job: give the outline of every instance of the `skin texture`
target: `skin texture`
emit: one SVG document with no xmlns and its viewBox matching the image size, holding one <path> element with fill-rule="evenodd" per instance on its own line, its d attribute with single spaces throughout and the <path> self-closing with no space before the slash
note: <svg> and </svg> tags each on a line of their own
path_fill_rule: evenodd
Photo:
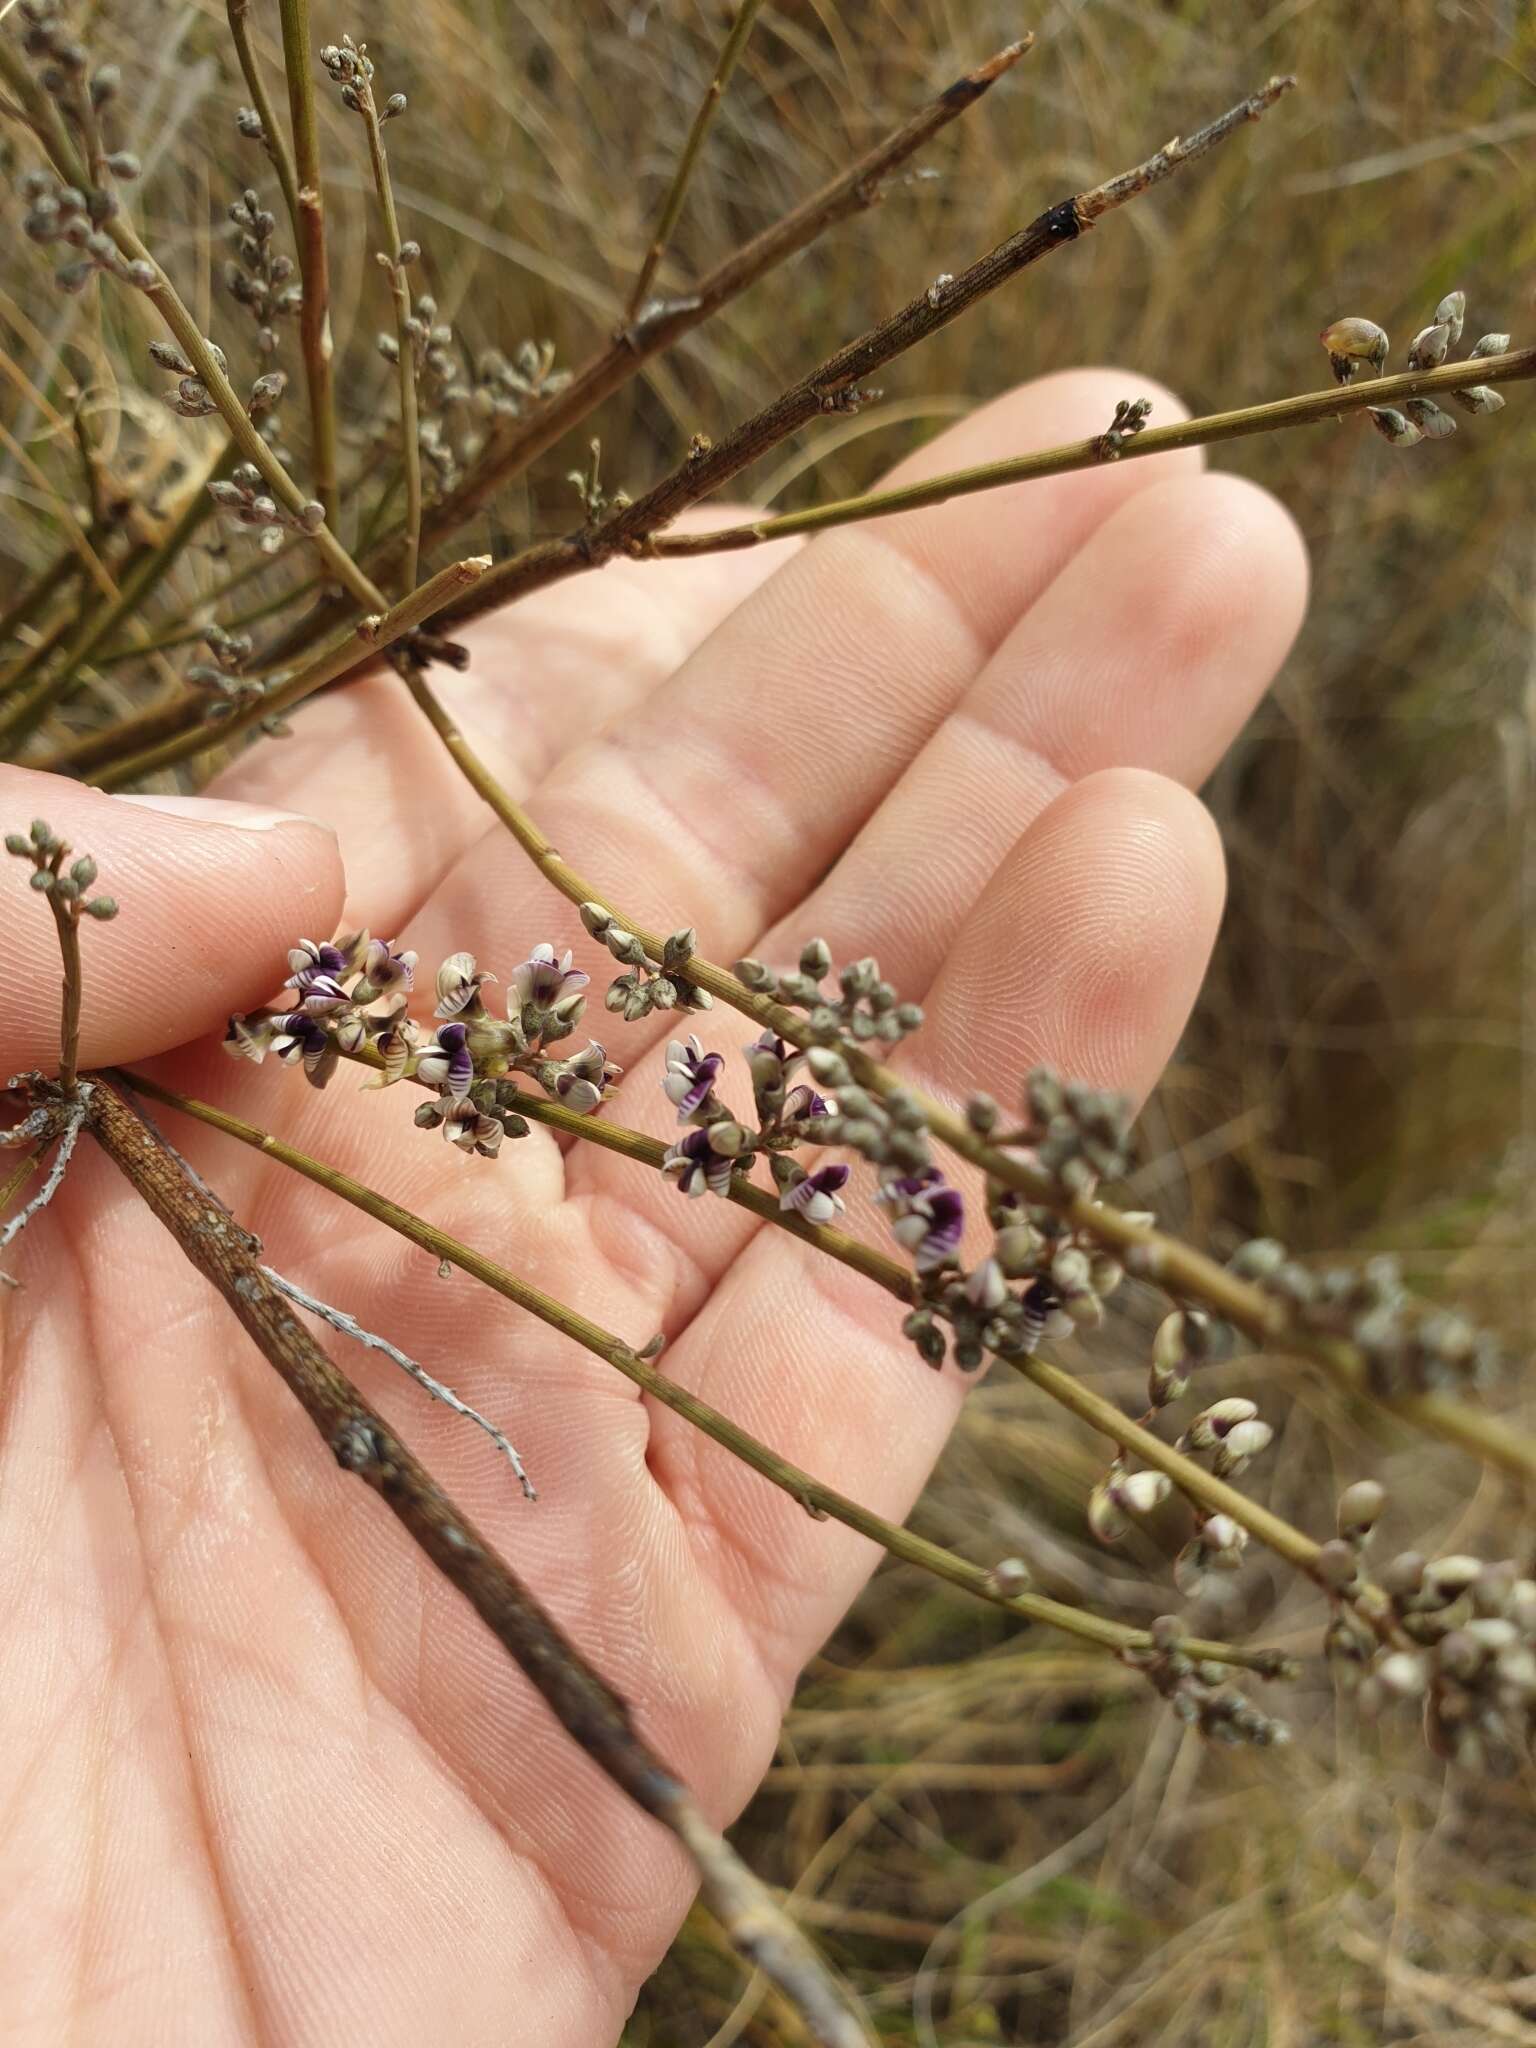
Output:
<svg viewBox="0 0 1536 2048">
<path fill-rule="evenodd" d="M 376 1504 L 341 1476 L 280 1383 L 105 1160 L 83 1143 L 63 1193 L 12 1252 L 0 1401 L 0 2031 L 11 2048 L 369 2042 L 605 2048 L 685 1911 L 692 1887 L 680 1855 L 571 1748 L 499 1650 Z M 1276 504 L 1185 454 L 1036 483 L 788 549 L 602 571 L 478 628 L 471 673 L 438 680 L 476 742 L 570 858 L 662 930 L 693 921 L 710 957 L 789 959 L 817 932 L 841 959 L 869 951 L 930 1017 L 908 1055 L 927 1086 L 1003 1094 L 1035 1060 L 1142 1093 L 1158 1076 L 1194 999 L 1222 909 L 1222 860 L 1212 824 L 1192 794 L 1268 684 L 1300 621 L 1306 577 L 1299 538 Z M 86 1061 L 125 1060 L 229 1105 L 402 1200 L 637 1343 L 664 1328 L 668 1370 L 787 1454 L 892 1517 L 909 1509 L 954 1419 L 966 1382 L 919 1366 L 886 1296 L 743 1213 L 537 1131 L 485 1163 L 413 1128 L 414 1089 L 362 1095 L 345 1072 L 322 1096 L 285 1068 L 233 1066 L 204 1035 L 278 986 L 287 945 L 356 922 L 420 950 L 426 992 L 440 956 L 465 947 L 502 977 L 545 937 L 614 972 L 457 778 L 388 675 L 328 695 L 223 780 L 220 805 L 155 808 L 0 769 L 7 830 L 40 814 L 96 859 L 123 915 L 86 931 Z M 803 1512 L 592 1359 L 356 1214 L 230 1143 L 170 1120 L 169 1131 L 293 1279 L 384 1332 L 509 1430 L 541 1489 L 530 1507 L 481 1438 L 355 1346 L 337 1355 L 638 1710 L 645 1729 L 721 1820 L 739 1810 L 769 1760 L 792 1681 L 877 1561 L 870 1545 Z M 1139 377 L 1074 371 L 998 400 L 897 472 L 906 477 L 1096 431 Z M 0 874 L 10 971 L 0 989 L 0 1041 L 8 1072 L 57 1057 L 52 927 L 13 861 Z M 667 1026 L 623 1028 L 595 1003 L 586 1023 L 627 1069 L 615 1115 L 660 1134 L 676 1127 L 659 1088 Z M 715 1011 L 701 1034 L 730 1055 L 724 1096 L 747 1108 L 742 1019 Z M 848 1223 L 885 1239 L 856 1180 Z"/>
</svg>

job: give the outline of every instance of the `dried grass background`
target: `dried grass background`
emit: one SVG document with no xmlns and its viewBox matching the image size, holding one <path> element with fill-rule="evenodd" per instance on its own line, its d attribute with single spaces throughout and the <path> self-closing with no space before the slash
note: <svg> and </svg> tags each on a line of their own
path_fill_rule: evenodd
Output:
<svg viewBox="0 0 1536 2048">
<path fill-rule="evenodd" d="M 774 215 L 963 66 L 1028 26 L 1041 44 L 1014 76 L 926 153 L 927 170 L 701 330 L 599 415 L 607 481 L 643 484 L 697 432 L 724 427 L 832 347 L 1072 189 L 1137 158 L 1282 69 L 1304 86 L 1263 124 L 894 366 L 880 403 L 778 456 L 748 486 L 784 508 L 855 489 L 967 406 L 1043 369 L 1103 360 L 1165 379 L 1200 413 L 1322 384 L 1318 328 L 1341 312 L 1378 318 L 1400 346 L 1450 287 L 1468 291 L 1470 332 L 1536 330 L 1536 9 L 1520 0 L 1044 0 L 1035 14 L 981 0 L 780 0 L 765 12 L 712 136 L 664 279 L 674 285 Z M 1011 1624 L 904 1569 L 885 1569 L 803 1681 L 774 1771 L 736 1833 L 754 1867 L 797 1891 L 806 1921 L 862 1990 L 886 2042 L 1309 2048 L 1319 2044 L 1536 2042 L 1532 1786 L 1446 1782 L 1411 1730 L 1361 1730 L 1315 1666 L 1291 1702 L 1298 1739 L 1287 1753 L 1213 1752 L 1177 1730 L 1117 1666 Z M 1393 1247 L 1425 1293 L 1464 1303 L 1530 1351 L 1536 851 L 1530 830 L 1536 706 L 1536 399 L 1516 387 L 1504 415 L 1402 454 L 1354 422 L 1238 444 L 1217 457 L 1277 491 L 1306 530 L 1316 577 L 1311 621 L 1282 679 L 1209 791 L 1232 862 L 1232 908 L 1200 1011 L 1146 1123 L 1145 1192 L 1169 1222 L 1220 1248 L 1265 1228 L 1318 1260 Z M 389 132 L 401 209 L 443 311 L 477 347 L 549 335 L 571 363 L 611 326 L 727 15 L 715 0 L 316 0 L 318 37 L 366 36 L 387 90 L 406 89 L 414 112 Z M 1098 1445 L 1008 1375 L 978 1392 L 915 1520 L 976 1559 L 1022 1554 L 1044 1588 L 1143 1620 L 1167 1607 L 1176 1518 L 1124 1555 L 1099 1553 L 1082 1528 Z M 217 0 L 110 0 L 86 9 L 97 45 L 123 62 L 149 238 L 200 311 L 215 302 L 221 209 L 266 163 L 232 133 L 240 93 Z M 1213 1392 L 1258 1391 L 1282 1436 L 1258 1483 L 1295 1521 L 1326 1535 L 1339 1485 L 1374 1470 L 1393 1492 L 1381 1546 L 1531 1555 L 1529 1502 L 1402 1430 L 1346 1408 L 1289 1362 L 1244 1356 L 1213 1370 Z M 92 380 L 97 427 L 146 482 L 197 432 L 126 381 L 144 354 L 128 294 L 102 295 L 99 337 L 19 237 L 11 195 L 0 275 L 1 417 L 63 492 L 80 495 L 69 452 L 13 369 L 56 399 L 67 377 Z M 791 2048 L 804 2036 L 696 1917 L 633 2015 L 626 2048 Z M 340 385 L 356 456 L 394 418 L 355 127 L 326 95 Z M 1314 1646 L 1316 1603 L 1258 1557 L 1201 1625 Z M 58 545 L 47 494 L 1 462 L 0 576 L 32 572 Z M 496 509 L 499 542 L 566 524 L 577 442 Z M 1125 1317 L 1078 1360 L 1106 1389 L 1134 1399 L 1156 1304 L 1131 1293 Z M 112 663 L 64 714 L 63 733 L 159 687 L 143 663 Z M 235 562 L 194 550 L 176 583 L 183 605 Z M 252 9 L 275 64 L 275 9 Z"/>
</svg>

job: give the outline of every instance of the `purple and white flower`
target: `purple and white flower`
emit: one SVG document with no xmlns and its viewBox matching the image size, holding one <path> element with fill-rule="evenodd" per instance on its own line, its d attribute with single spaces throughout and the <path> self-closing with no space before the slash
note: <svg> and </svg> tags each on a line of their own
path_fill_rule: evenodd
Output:
<svg viewBox="0 0 1536 2048">
<path fill-rule="evenodd" d="M 418 958 L 414 951 L 393 952 L 391 942 L 370 938 L 364 951 L 362 972 L 368 993 L 359 992 L 359 999 L 370 1001 L 394 989 L 411 990 L 414 985 L 414 973 Z"/>
<path fill-rule="evenodd" d="M 500 1121 L 479 1111 L 471 1101 L 456 1102 L 443 1121 L 442 1130 L 448 1141 L 467 1153 L 476 1152 L 486 1157 L 496 1157 L 504 1135 L 504 1128 Z"/>
<path fill-rule="evenodd" d="M 317 975 L 336 977 L 344 976 L 352 970 L 350 951 L 331 943 L 305 939 L 289 951 L 288 958 L 291 974 L 285 986 L 302 990 L 310 979 Z"/>
<path fill-rule="evenodd" d="M 599 1107 L 607 1092 L 622 1072 L 622 1068 L 608 1060 L 603 1045 L 593 1040 L 583 1051 L 560 1063 L 548 1085 L 557 1100 L 566 1107 L 580 1114 L 591 1114 Z"/>
<path fill-rule="evenodd" d="M 312 973 L 295 975 L 289 985 L 294 986 L 299 993 L 299 1007 L 307 1016 L 318 1017 L 331 1015 L 349 1006 L 353 999 L 335 976 L 327 972 L 318 970 Z"/>
<path fill-rule="evenodd" d="M 442 962 L 436 977 L 437 1004 L 434 1015 L 446 1018 L 458 1016 L 479 1002 L 480 989 L 487 982 L 496 979 L 490 973 L 478 970 L 473 954 L 466 952 L 452 954 Z"/>
<path fill-rule="evenodd" d="M 513 970 L 508 983 L 508 1013 L 530 1006 L 538 1010 L 546 1010 L 588 986 L 590 977 L 584 972 L 572 967 L 572 953 L 568 950 L 557 957 L 553 945 L 546 942 L 535 947 L 528 960 Z"/>
<path fill-rule="evenodd" d="M 718 1053 L 704 1053 L 698 1036 L 690 1035 L 686 1041 L 672 1041 L 667 1048 L 665 1077 L 662 1084 L 665 1095 L 678 1108 L 678 1122 L 685 1122 L 709 1101 L 716 1081 L 723 1070 L 724 1062 Z"/>
<path fill-rule="evenodd" d="M 287 1063 L 302 1063 L 306 1076 L 314 1086 L 323 1088 L 339 1060 L 339 1052 L 333 1037 L 317 1019 L 297 1009 L 279 1020 L 281 1027 L 270 1043 L 270 1051 Z"/>
<path fill-rule="evenodd" d="M 450 1022 L 440 1026 L 418 1060 L 416 1070 L 417 1077 L 428 1084 L 443 1088 L 456 1100 L 462 1100 L 467 1094 L 474 1076 L 474 1061 L 467 1045 L 468 1027 L 460 1022 Z"/>
<path fill-rule="evenodd" d="M 885 1182 L 876 1198 L 894 1211 L 892 1231 L 898 1242 L 914 1253 L 915 1270 L 923 1274 L 955 1261 L 964 1231 L 964 1201 L 960 1192 L 946 1184 L 940 1171 L 931 1167 L 918 1174 L 900 1175 Z"/>
<path fill-rule="evenodd" d="M 790 1090 L 783 1103 L 780 1121 L 787 1124 L 825 1117 L 833 1113 L 833 1103 L 803 1082 Z"/>
<path fill-rule="evenodd" d="M 839 1194 L 850 1176 L 847 1164 L 830 1164 L 805 1175 L 783 1191 L 780 1197 L 780 1210 L 796 1212 L 808 1222 L 818 1224 L 829 1222 L 846 1207 Z"/>
<path fill-rule="evenodd" d="M 244 1015 L 236 1014 L 229 1017 L 223 1041 L 224 1049 L 230 1056 L 248 1059 L 256 1064 L 262 1063 L 277 1031 L 281 1029 L 286 1013 L 276 1013 L 263 1009 Z"/>
<path fill-rule="evenodd" d="M 662 1171 L 677 1173 L 679 1189 L 688 1197 L 699 1197 L 707 1191 L 723 1197 L 730 1194 L 734 1157 L 716 1152 L 711 1143 L 708 1127 L 695 1127 L 664 1155 Z"/>
</svg>

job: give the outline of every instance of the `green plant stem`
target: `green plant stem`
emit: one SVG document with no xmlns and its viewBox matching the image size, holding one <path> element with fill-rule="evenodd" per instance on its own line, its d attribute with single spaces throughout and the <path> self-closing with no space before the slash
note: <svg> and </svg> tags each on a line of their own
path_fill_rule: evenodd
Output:
<svg viewBox="0 0 1536 2048">
<path fill-rule="evenodd" d="M 1105 458 L 1100 437 L 949 473 L 901 488 L 874 492 L 724 528 L 652 538 L 643 553 L 660 557 L 678 557 L 732 550 L 942 504 L 957 497 L 1101 465 L 1107 459 L 1125 461 L 1328 421 L 1371 408 L 1396 405 L 1410 398 L 1442 394 L 1474 384 L 1496 385 L 1536 377 L 1536 348 L 1465 363 L 1452 364 L 1294 396 L 1143 431 L 1128 440 L 1116 456 Z"/>
<path fill-rule="evenodd" d="M 381 615 L 372 615 L 292 676 L 222 721 L 179 733 L 132 756 L 89 772 L 85 779 L 112 791 L 216 747 L 222 748 L 257 724 L 287 711 L 340 674 L 379 654 L 427 621 L 488 569 L 490 557 L 471 557 L 449 565 Z"/>
<path fill-rule="evenodd" d="M 706 1899 L 743 1955 L 772 1978 L 803 2013 L 823 2048 L 870 2048 L 863 2025 L 807 1940 L 708 1822 L 675 1772 L 639 1735 L 629 1709 L 498 1553 L 318 1344 L 262 1266 L 255 1240 L 214 1206 L 174 1156 L 110 1087 L 96 1086 L 84 1110 L 95 1139 L 198 1270 L 210 1281 L 309 1416 L 337 1463 L 372 1487 L 447 1582 L 465 1597 L 575 1742 L 631 1800 L 672 1832 L 694 1860 Z"/>
<path fill-rule="evenodd" d="M 335 397 L 333 385 L 333 346 L 329 313 L 329 286 L 323 190 L 313 69 L 315 60 L 311 34 L 309 0 L 278 0 L 293 140 L 297 204 L 296 230 L 303 296 L 300 318 L 300 341 L 308 391 L 316 497 L 325 508 L 326 526 L 335 529 L 339 512 Z"/>
<path fill-rule="evenodd" d="M 661 208 L 654 233 L 641 264 L 627 304 L 626 321 L 633 322 L 639 314 L 683 208 L 684 201 L 709 128 L 717 112 L 730 78 L 744 50 L 764 0 L 740 0 L 712 77 L 691 124 Z"/>
<path fill-rule="evenodd" d="M 423 492 L 416 381 L 416 354 L 411 328 L 412 302 L 388 160 L 382 136 L 382 126 L 368 75 L 360 69 L 355 87 L 367 136 L 374 183 L 385 230 L 385 251 L 395 323 L 402 463 L 406 497 L 400 588 L 405 594 L 417 584 L 423 509 Z"/>
<path fill-rule="evenodd" d="M 243 458 L 257 469 L 276 501 L 297 520 L 310 502 L 260 435 L 197 324 L 162 268 L 154 261 L 123 210 L 104 224 L 119 252 L 130 262 L 147 265 L 155 281 L 141 288 L 207 390 Z M 41 91 L 10 37 L 0 35 L 0 73 L 26 108 L 30 124 L 61 178 L 83 189 L 87 182 L 85 171 L 46 94 Z M 388 600 L 355 563 L 328 523 L 304 531 L 331 573 L 366 612 L 387 612 Z"/>
<path fill-rule="evenodd" d="M 79 558 L 72 549 L 65 549 L 22 589 L 0 617 L 0 648 L 14 639 L 19 629 L 28 623 L 79 570 Z"/>
<path fill-rule="evenodd" d="M 233 441 L 228 440 L 200 481 L 190 491 L 179 515 L 162 539 L 144 553 L 121 580 L 117 595 L 102 611 L 87 619 L 56 667 L 0 716 L 0 748 L 14 750 L 64 697 L 80 671 L 107 637 L 126 621 L 133 623 L 142 604 L 161 582 L 214 509 L 206 487 L 208 482 L 227 473 L 236 455 Z"/>
<path fill-rule="evenodd" d="M 385 1196 L 229 1112 L 182 1095 L 132 1072 L 119 1077 L 127 1087 L 232 1137 L 312 1181 L 440 1259 L 444 1259 L 610 1364 L 663 1406 L 676 1413 L 818 1517 L 836 1519 L 898 1557 L 1028 1621 L 1040 1622 L 1114 1652 L 1148 1647 L 1149 1634 L 1042 1596 L 1002 1592 L 988 1571 L 862 1507 L 779 1456 L 697 1396 L 678 1385 L 625 1342 Z M 1189 1642 L 1188 1653 L 1272 1673 L 1278 1661 L 1274 1652 L 1244 1650 L 1220 1643 Z"/>
<path fill-rule="evenodd" d="M 252 105 L 262 125 L 265 147 L 280 187 L 296 245 L 302 242 L 298 188 L 292 158 L 277 120 L 274 106 L 265 84 L 248 26 L 249 0 L 227 0 L 226 10 L 230 32 Z"/>
<path fill-rule="evenodd" d="M 642 321 L 625 325 L 574 371 L 566 385 L 496 433 L 460 484 L 428 512 L 427 536 L 433 546 L 458 529 L 556 443 L 587 420 L 601 403 L 624 387 L 643 367 L 837 224 L 881 202 L 888 180 L 949 124 L 971 108 L 1033 45 L 1027 35 L 960 77 L 857 160 L 695 283 L 685 296 L 663 302 Z M 403 543 L 398 530 L 367 557 L 370 572 L 382 577 L 392 573 Z"/>
<path fill-rule="evenodd" d="M 1370 1395 L 1417 1426 L 1524 1480 L 1536 1479 L 1536 1442 L 1504 1420 L 1441 1394 L 1372 1395 L 1365 1358 L 1355 1344 L 1300 1329 L 1282 1304 L 1194 1248 L 1090 1197 L 1069 1194 L 1032 1160 L 986 1142 L 961 1116 L 850 1041 L 837 1046 L 861 1086 L 884 1097 L 899 1088 L 920 1103 L 931 1132 L 954 1152 L 1030 1201 L 1051 1206 L 1081 1235 L 1120 1256 L 1128 1269 L 1179 1300 L 1199 1303 L 1258 1342 L 1308 1358 L 1332 1383 L 1353 1395 Z M 595 903 L 636 936 L 651 958 L 660 958 L 665 938 L 649 932 L 571 866 L 475 753 L 423 676 L 412 673 L 405 685 L 463 774 L 550 884 L 575 905 Z M 803 1050 L 818 1042 L 804 1015 L 750 989 L 735 975 L 695 953 L 688 962 L 688 978 L 712 995 Z"/>
</svg>

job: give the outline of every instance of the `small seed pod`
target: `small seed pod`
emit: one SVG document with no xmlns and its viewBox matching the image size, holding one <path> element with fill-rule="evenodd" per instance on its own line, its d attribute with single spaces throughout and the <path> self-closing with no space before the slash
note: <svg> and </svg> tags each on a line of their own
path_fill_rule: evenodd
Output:
<svg viewBox="0 0 1536 2048">
<path fill-rule="evenodd" d="M 1354 1482 L 1341 1495 L 1338 1506 L 1337 1522 L 1339 1537 L 1353 1544 L 1361 1543 L 1368 1536 L 1380 1515 L 1386 1500 L 1385 1489 L 1376 1481 L 1368 1479 Z"/>
<path fill-rule="evenodd" d="M 1410 345 L 1408 353 L 1408 367 L 1417 370 L 1431 369 L 1444 362 L 1452 339 L 1450 327 L 1438 323 L 1420 330 Z"/>
<path fill-rule="evenodd" d="M 1425 438 L 1433 440 L 1446 438 L 1456 431 L 1456 423 L 1453 417 L 1431 399 L 1421 397 L 1405 400 L 1404 410 L 1410 420 L 1418 427 Z"/>
<path fill-rule="evenodd" d="M 1503 409 L 1506 401 L 1502 393 L 1494 387 L 1481 385 L 1454 391 L 1450 394 L 1453 401 L 1471 416 L 1489 415 Z"/>
<path fill-rule="evenodd" d="M 1466 294 L 1458 289 L 1446 295 L 1435 308 L 1434 319 L 1436 323 L 1444 324 L 1448 328 L 1450 341 L 1453 345 L 1461 340 L 1466 304 Z"/>
<path fill-rule="evenodd" d="M 1367 408 L 1367 416 L 1376 430 L 1390 445 L 1404 447 L 1418 444 L 1424 437 L 1421 429 L 1395 408 L 1373 408 Z"/>
</svg>

